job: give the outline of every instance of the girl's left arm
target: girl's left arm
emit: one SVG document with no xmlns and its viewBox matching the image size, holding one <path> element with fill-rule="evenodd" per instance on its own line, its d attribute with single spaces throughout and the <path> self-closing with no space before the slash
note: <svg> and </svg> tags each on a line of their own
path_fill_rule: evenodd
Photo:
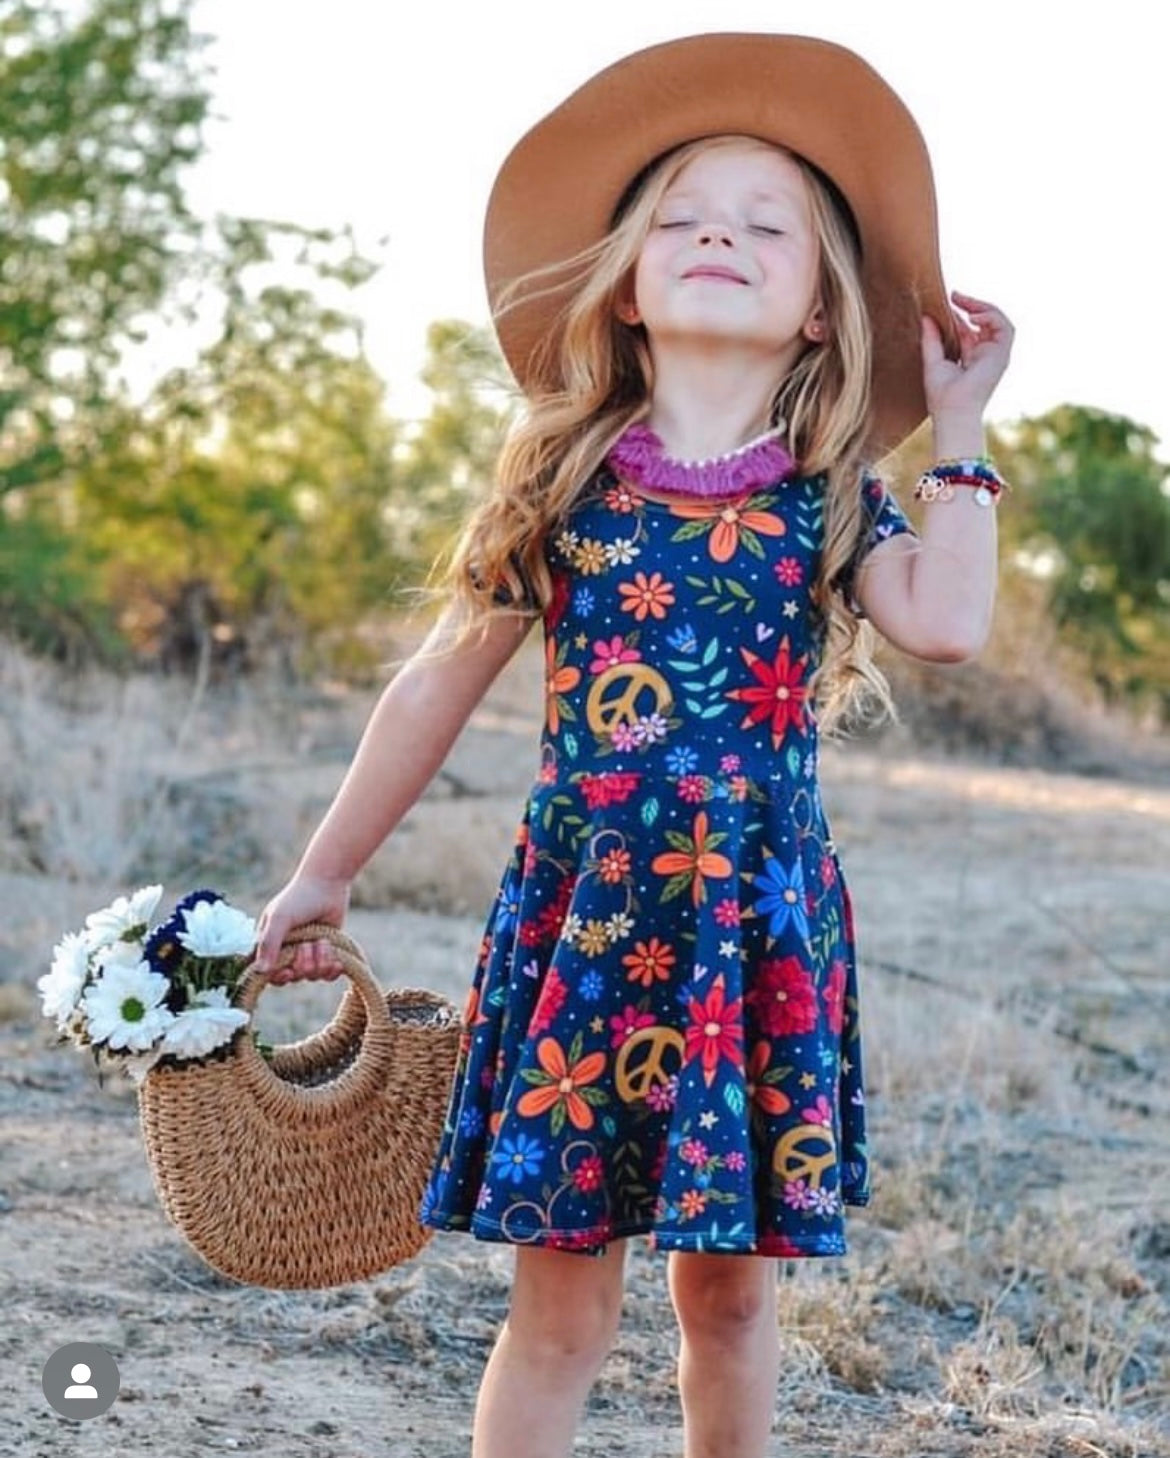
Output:
<svg viewBox="0 0 1170 1458">
<path fill-rule="evenodd" d="M 997 574 L 996 505 L 979 505 L 972 489 L 960 485 L 951 500 L 927 502 L 918 538 L 904 532 L 872 548 L 859 568 L 854 594 L 864 611 L 883 636 L 907 654 L 930 661 L 958 662 L 977 656 L 988 639 L 993 615 Z M 1006 316 L 992 304 L 956 292 L 951 297 L 968 318 L 956 313 L 961 353 L 957 362 L 946 359 L 940 331 L 934 320 L 924 316 L 922 330 L 924 381 L 932 423 L 936 459 L 979 457 L 985 452 L 983 415 L 986 404 L 1008 363 L 1014 332 Z"/>
</svg>

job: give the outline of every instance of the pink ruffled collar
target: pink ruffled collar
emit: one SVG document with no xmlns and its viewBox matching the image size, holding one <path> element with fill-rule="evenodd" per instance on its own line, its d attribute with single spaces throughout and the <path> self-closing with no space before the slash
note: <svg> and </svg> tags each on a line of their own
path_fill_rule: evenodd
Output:
<svg viewBox="0 0 1170 1458">
<path fill-rule="evenodd" d="M 684 461 L 665 456 L 661 439 L 644 423 L 634 423 L 624 432 L 608 453 L 607 463 L 617 476 L 627 484 L 665 493 L 707 498 L 730 497 L 779 483 L 795 473 L 796 464 L 779 438 L 783 427 L 773 429 L 729 453 L 706 461 Z"/>
</svg>

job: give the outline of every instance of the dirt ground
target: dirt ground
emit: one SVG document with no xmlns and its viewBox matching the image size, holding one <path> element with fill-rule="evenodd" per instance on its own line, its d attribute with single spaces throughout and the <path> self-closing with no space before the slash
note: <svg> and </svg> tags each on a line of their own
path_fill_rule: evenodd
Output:
<svg viewBox="0 0 1170 1458">
<path fill-rule="evenodd" d="M 784 1358 L 770 1453 L 795 1458 L 972 1455 L 1062 1458 L 1170 1454 L 1170 992 L 1166 975 L 1170 786 L 1008 769 L 853 745 L 823 751 L 824 795 L 857 910 L 876 1189 L 871 1208 L 850 1213 L 850 1256 L 783 1268 L 776 1301 Z M 507 1305 L 510 1253 L 460 1236 L 437 1236 L 416 1260 L 371 1281 L 320 1293 L 244 1288 L 209 1271 L 167 1223 L 150 1184 L 132 1084 L 98 1080 L 80 1053 L 54 1044 L 34 987 L 56 938 L 160 861 L 159 839 L 92 855 L 87 865 L 8 863 L 0 961 L 0 1454 L 31 1458 L 258 1452 L 290 1458 L 455 1458 L 468 1453 L 477 1379 Z M 480 709 L 438 778 L 361 880 L 350 925 L 384 983 L 431 986 L 461 1004 L 483 922 L 535 762 L 539 662 L 525 650 Z M 210 882 L 255 911 L 276 885 L 338 781 L 360 720 L 358 700 L 339 694 L 288 714 L 279 744 L 226 719 L 178 755 L 191 726 L 122 752 L 162 773 L 169 791 L 152 824 L 182 819 L 188 847 L 169 856 L 167 897 Z M 662 1458 L 683 1452 L 664 1258 L 632 1243 L 622 1333 L 591 1398 L 577 1453 Z M 83 1423 L 58 1417 L 41 1394 L 41 1369 L 54 1348 L 72 1340 L 104 1343 L 121 1368 L 121 1395 L 106 1415 Z M 344 984 L 271 989 L 257 1015 L 266 1037 L 293 1040 L 326 1022 Z M 29 766 L 34 780 L 63 737 L 43 729 Z M 78 824 L 108 801 L 82 783 Z"/>
</svg>

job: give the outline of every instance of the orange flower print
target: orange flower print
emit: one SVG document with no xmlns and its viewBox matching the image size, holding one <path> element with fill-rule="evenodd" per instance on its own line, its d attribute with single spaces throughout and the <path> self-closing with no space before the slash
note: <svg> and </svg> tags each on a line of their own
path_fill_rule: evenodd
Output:
<svg viewBox="0 0 1170 1458">
<path fill-rule="evenodd" d="M 613 849 L 601 856 L 598 866 L 600 878 L 605 884 L 618 884 L 631 870 L 631 857 L 630 852 L 624 849 Z"/>
<path fill-rule="evenodd" d="M 707 811 L 701 811 L 695 816 L 692 838 L 678 831 L 666 830 L 666 837 L 676 850 L 658 855 L 651 863 L 651 870 L 657 874 L 673 877 L 662 893 L 661 901 L 667 901 L 690 886 L 693 903 L 697 907 L 706 900 L 705 877 L 718 879 L 730 876 L 733 869 L 731 861 L 725 856 L 714 851 L 713 847 L 727 839 L 727 833 L 710 834 Z"/>
<path fill-rule="evenodd" d="M 642 622 L 649 616 L 658 620 L 665 619 L 667 608 L 675 603 L 673 583 L 663 581 L 661 572 L 654 571 L 648 579 L 645 573 L 636 571 L 633 583 L 622 583 L 618 585 L 618 592 L 625 599 L 621 604 L 622 611 L 633 612 L 636 620 Z"/>
<path fill-rule="evenodd" d="M 784 635 L 771 665 L 747 648 L 739 648 L 744 660 L 756 681 L 754 685 L 729 691 L 726 697 L 752 705 L 740 727 L 745 728 L 770 719 L 772 746 L 778 750 L 789 724 L 806 735 L 807 727 L 804 721 L 804 702 L 806 694 L 803 671 L 807 665 L 807 654 L 792 662 L 789 637 Z"/>
<path fill-rule="evenodd" d="M 651 988 L 656 980 L 668 980 L 670 969 L 676 962 L 676 956 L 672 947 L 668 944 L 661 943 L 657 937 L 650 937 L 649 942 L 635 941 L 635 951 L 622 957 L 623 965 L 628 969 L 627 978 L 629 982 L 639 982 L 643 988 Z"/>
<path fill-rule="evenodd" d="M 743 1067 L 742 1045 L 743 1041 L 742 998 L 726 1003 L 724 976 L 719 973 L 704 1001 L 691 997 L 688 1010 L 691 1021 L 685 1033 L 684 1065 L 700 1057 L 705 1085 L 709 1087 L 714 1081 L 720 1059 L 725 1057 L 737 1071 Z"/>
<path fill-rule="evenodd" d="M 535 1086 L 521 1096 L 516 1105 L 517 1113 L 524 1117 L 535 1117 L 551 1111 L 551 1131 L 554 1136 L 560 1133 L 566 1118 L 577 1130 L 587 1130 L 595 1124 L 591 1104 L 605 1103 L 606 1096 L 603 1090 L 587 1087 L 598 1080 L 605 1067 L 606 1055 L 599 1050 L 581 1057 L 583 1035 L 578 1031 L 567 1056 L 557 1040 L 550 1036 L 542 1038 L 535 1051 L 541 1070 L 522 1069 L 522 1077 Z"/>
<path fill-rule="evenodd" d="M 546 645 L 546 668 L 545 683 L 547 720 L 549 732 L 555 736 L 558 732 L 562 715 L 568 720 L 576 717 L 559 696 L 577 687 L 582 675 L 578 668 L 564 665 L 564 658 L 567 651 L 567 644 L 558 650 L 554 637 L 549 633 Z"/>
<path fill-rule="evenodd" d="M 780 536 L 787 530 L 784 521 L 770 512 L 747 509 L 751 503 L 747 497 L 728 503 L 679 503 L 671 507 L 672 515 L 694 521 L 708 522 L 708 552 L 714 561 L 721 564 L 729 562 L 742 544 L 758 556 L 764 556 L 757 535 Z"/>
<path fill-rule="evenodd" d="M 690 1189 L 683 1192 L 679 1201 L 680 1216 L 684 1220 L 694 1219 L 705 1211 L 707 1203 L 707 1194 L 695 1189 Z"/>
</svg>

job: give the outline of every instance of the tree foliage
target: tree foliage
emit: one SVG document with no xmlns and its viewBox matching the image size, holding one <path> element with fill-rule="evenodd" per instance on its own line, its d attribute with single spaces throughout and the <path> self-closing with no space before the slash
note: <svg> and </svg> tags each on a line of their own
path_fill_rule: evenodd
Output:
<svg viewBox="0 0 1170 1458">
<path fill-rule="evenodd" d="M 1170 473 L 1155 455 L 1156 436 L 1129 418 L 1082 406 L 1063 405 L 1037 418 L 1021 420 L 1002 432 L 1001 452 L 1017 490 L 1007 506 L 1013 515 L 1012 542 L 1017 559 L 1048 582 L 1049 607 L 1056 621 L 1084 655 L 1097 684 L 1109 698 L 1156 699 L 1164 717 L 1170 709 Z"/>
</svg>

